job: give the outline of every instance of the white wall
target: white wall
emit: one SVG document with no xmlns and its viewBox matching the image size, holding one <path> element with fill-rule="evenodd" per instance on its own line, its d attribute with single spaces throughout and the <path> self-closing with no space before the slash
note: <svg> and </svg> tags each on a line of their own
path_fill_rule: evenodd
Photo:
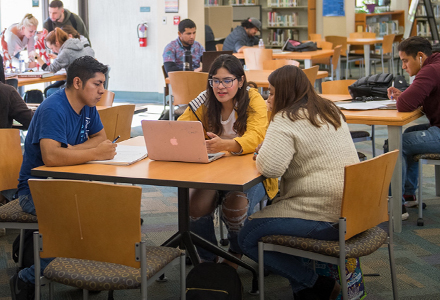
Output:
<svg viewBox="0 0 440 300">
<path fill-rule="evenodd" d="M 322 36 L 333 35 L 343 35 L 347 36 L 351 33 L 355 31 L 355 7 L 354 0 L 345 0 L 344 5 L 345 13 L 345 17 L 323 17 L 323 0 L 316 0 L 316 32 L 322 34 Z"/>
<path fill-rule="evenodd" d="M 192 18 L 198 26 L 197 33 L 197 40 L 204 45 L 204 18 L 203 1 L 197 0 L 179 0 L 179 13 L 165 13 L 165 5 L 163 0 L 132 0 L 128 1 L 110 0 L 103 1 L 97 0 L 89 0 L 89 29 L 90 38 L 98 60 L 111 66 L 109 89 L 115 91 L 144 92 L 163 93 L 164 81 L 161 68 L 163 63 L 162 56 L 164 47 L 171 41 L 177 38 L 178 26 L 173 24 L 173 16 L 178 15 L 181 20 L 189 17 L 188 2 L 192 6 L 191 10 L 198 12 Z M 148 45 L 145 49 L 138 46 L 137 24 L 148 21 Z M 140 6 L 150 6 L 150 12 L 140 12 Z M 168 24 L 162 25 L 162 19 L 165 15 Z"/>
</svg>

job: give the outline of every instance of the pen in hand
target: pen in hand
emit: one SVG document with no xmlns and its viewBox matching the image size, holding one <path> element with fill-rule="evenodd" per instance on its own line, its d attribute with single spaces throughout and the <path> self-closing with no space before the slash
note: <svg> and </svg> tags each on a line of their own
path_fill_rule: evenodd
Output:
<svg viewBox="0 0 440 300">
<path fill-rule="evenodd" d="M 120 135 L 119 135 L 111 142 L 114 143 L 120 138 Z"/>
<path fill-rule="evenodd" d="M 392 81 L 392 88 L 391 97 L 390 95 L 391 100 L 394 100 L 393 94 L 394 92 L 393 88 L 394 90 L 394 81 Z"/>
</svg>

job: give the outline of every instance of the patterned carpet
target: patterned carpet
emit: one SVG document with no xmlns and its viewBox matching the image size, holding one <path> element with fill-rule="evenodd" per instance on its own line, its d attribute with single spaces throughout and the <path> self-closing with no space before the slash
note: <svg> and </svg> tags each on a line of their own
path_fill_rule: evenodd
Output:
<svg viewBox="0 0 440 300">
<path fill-rule="evenodd" d="M 431 165 L 424 168 L 424 197 L 428 206 L 424 213 L 425 227 L 416 227 L 417 211 L 414 207 L 409 210 L 410 216 L 409 220 L 403 222 L 403 228 L 402 233 L 395 234 L 395 260 L 397 268 L 399 299 L 407 300 L 411 299 L 436 300 L 440 299 L 440 197 L 435 197 L 434 184 L 434 170 Z M 142 230 L 146 240 L 152 245 L 159 244 L 177 230 L 177 189 L 167 187 L 143 186 L 142 215 L 145 221 Z M 370 256 L 361 259 L 361 264 L 364 274 L 370 274 L 375 276 L 365 276 L 365 283 L 367 294 L 367 299 L 377 300 L 392 299 L 391 284 L 388 260 L 387 248 L 383 247 Z M 9 279 L 16 271 L 16 266 L 11 258 L 12 242 L 18 234 L 18 230 L 7 230 L 6 235 L 0 234 L 0 300 L 10 300 Z M 179 289 L 179 272 L 177 266 L 172 272 L 166 273 L 169 281 L 165 283 L 154 282 L 149 288 L 148 292 L 152 299 L 178 299 Z M 292 293 L 287 280 L 282 277 L 271 274 L 266 279 L 266 299 L 292 299 Z M 77 289 L 55 284 L 55 299 L 82 299 L 82 292 Z M 239 267 L 238 272 L 243 282 L 245 293 L 243 299 L 259 299 L 247 293 L 251 286 L 251 273 Z M 376 146 L 378 154 L 382 153 L 381 148 L 387 135 L 385 126 L 376 126 Z M 116 291 L 114 295 L 116 299 L 139 299 L 139 291 Z M 371 143 L 363 142 L 356 145 L 359 150 L 371 158 Z M 102 292 L 97 294 L 91 294 L 89 299 L 107 299 L 107 292 Z M 48 298 L 48 289 L 43 287 L 43 300 Z M 367 126 L 349 126 L 354 129 L 365 129 Z M 427 121 L 422 118 L 416 123 L 422 123 Z M 245 259 L 256 267 L 255 263 Z"/>
</svg>

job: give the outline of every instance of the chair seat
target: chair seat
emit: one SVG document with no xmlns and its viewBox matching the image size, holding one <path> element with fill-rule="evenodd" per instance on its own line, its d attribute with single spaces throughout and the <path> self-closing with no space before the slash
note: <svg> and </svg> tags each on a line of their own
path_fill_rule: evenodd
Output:
<svg viewBox="0 0 440 300">
<path fill-rule="evenodd" d="M 261 240 L 265 243 L 284 246 L 334 257 L 339 257 L 339 241 L 330 241 L 290 236 L 278 235 L 264 236 Z M 378 227 L 373 227 L 353 237 L 346 241 L 346 258 L 355 258 L 365 256 L 374 252 L 383 245 L 387 238 L 387 233 L 382 229 Z"/>
<path fill-rule="evenodd" d="M 29 223 L 37 223 L 37 217 L 31 214 L 25 213 L 22 209 L 19 203 L 19 199 L 12 201 L 0 207 L 0 222 L 6 222 Z"/>
<path fill-rule="evenodd" d="M 118 264 L 88 260 L 69 258 L 56 258 L 44 269 L 44 276 L 50 280 L 82 289 L 93 290 L 110 290 L 133 289 L 140 288 L 141 282 L 141 276 L 140 269 Z M 167 247 L 155 247 L 149 246 L 147 249 L 147 280 L 153 276 L 173 260 L 181 255 L 181 251 L 179 249 Z"/>
<path fill-rule="evenodd" d="M 418 154 L 413 156 L 414 161 L 419 161 L 419 159 L 439 160 L 440 160 L 440 153 L 425 153 L 423 154 Z"/>
<path fill-rule="evenodd" d="M 350 131 L 350 132 L 352 139 L 358 138 L 369 137 L 370 137 L 370 133 L 366 131 Z"/>
</svg>

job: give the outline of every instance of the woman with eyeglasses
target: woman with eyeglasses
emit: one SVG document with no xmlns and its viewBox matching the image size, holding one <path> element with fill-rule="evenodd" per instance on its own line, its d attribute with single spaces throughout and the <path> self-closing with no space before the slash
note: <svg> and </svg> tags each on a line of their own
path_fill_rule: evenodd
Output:
<svg viewBox="0 0 440 300">
<path fill-rule="evenodd" d="M 340 216 L 344 182 L 344 166 L 360 162 L 359 161 L 344 115 L 331 101 L 321 98 L 315 91 L 304 72 L 296 66 L 289 65 L 275 70 L 269 77 L 269 93 L 268 104 L 272 111 L 271 120 L 263 144 L 255 150 L 256 168 L 267 178 L 281 178 L 280 197 L 275 198 L 271 204 L 251 216 L 239 235 L 239 244 L 244 253 L 253 260 L 258 261 L 258 241 L 265 235 L 283 235 L 328 240 L 339 240 L 339 230 L 336 225 Z M 264 252 L 265 268 L 288 279 L 295 295 L 295 300 L 311 299 L 328 300 L 337 298 L 340 290 L 339 284 L 332 278 L 318 275 L 304 264 L 300 258 L 278 252 Z"/>
<path fill-rule="evenodd" d="M 257 145 L 263 141 L 267 126 L 267 110 L 265 102 L 257 90 L 248 86 L 243 68 L 239 60 L 231 55 L 221 55 L 213 63 L 209 72 L 209 78 L 206 90 L 190 103 L 190 107 L 179 117 L 178 121 L 201 121 L 206 131 L 206 145 L 208 153 L 227 152 L 233 155 L 239 155 L 252 153 Z M 247 219 L 247 216 L 253 212 L 255 206 L 266 194 L 265 185 L 267 188 L 269 197 L 274 197 L 278 189 L 276 180 L 263 184 L 261 183 L 244 192 L 190 189 L 190 209 L 191 231 L 217 245 L 213 222 L 213 217 L 216 207 L 221 201 L 222 217 L 228 230 L 228 237 L 230 244 L 228 251 L 240 259 L 242 254 L 237 241 L 238 233 Z M 216 255 L 198 247 L 198 252 L 202 261 L 218 262 Z M 235 267 L 238 266 L 228 261 L 224 261 Z"/>
<path fill-rule="evenodd" d="M 34 46 L 35 42 L 34 38 L 37 28 L 39 21 L 31 14 L 26 14 L 19 24 L 13 24 L 9 27 L 3 32 L 4 36 L 4 40 L 7 44 L 7 49 L 3 49 L 4 51 L 7 50 L 11 57 L 18 55 L 22 50 L 27 50 L 30 61 L 34 61 L 34 57 L 32 53 L 34 50 Z"/>
</svg>

